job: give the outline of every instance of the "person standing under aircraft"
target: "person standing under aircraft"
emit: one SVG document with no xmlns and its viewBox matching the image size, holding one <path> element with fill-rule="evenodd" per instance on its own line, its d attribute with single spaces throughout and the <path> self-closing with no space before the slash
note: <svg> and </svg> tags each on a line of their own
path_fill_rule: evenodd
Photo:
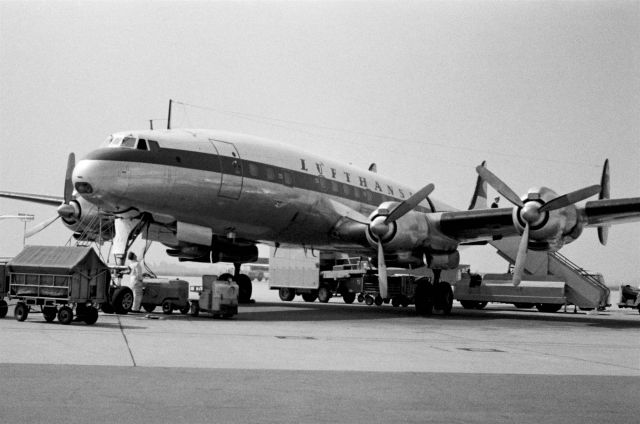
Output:
<svg viewBox="0 0 640 424">
<path fill-rule="evenodd" d="M 133 304 L 131 312 L 137 313 L 140 312 L 141 303 L 143 294 L 143 268 L 141 263 L 134 252 L 129 252 L 128 257 L 129 261 L 130 275 L 130 286 L 133 292 Z"/>
</svg>

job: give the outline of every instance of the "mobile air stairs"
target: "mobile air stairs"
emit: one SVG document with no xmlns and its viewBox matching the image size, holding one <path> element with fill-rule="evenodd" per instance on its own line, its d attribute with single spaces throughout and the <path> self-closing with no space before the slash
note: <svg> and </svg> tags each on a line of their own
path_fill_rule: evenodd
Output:
<svg viewBox="0 0 640 424">
<path fill-rule="evenodd" d="M 557 252 L 543 252 L 529 251 L 525 265 L 525 281 L 530 273 L 530 277 L 537 275 L 552 276 L 565 282 L 565 295 L 567 304 L 572 304 L 584 310 L 603 309 L 610 305 L 608 301 L 610 292 L 609 288 L 605 285 L 601 275 L 587 272 L 564 256 Z M 514 266 L 517 254 L 518 240 L 508 239 L 489 242 L 493 247 L 497 249 L 497 253 Z"/>
</svg>

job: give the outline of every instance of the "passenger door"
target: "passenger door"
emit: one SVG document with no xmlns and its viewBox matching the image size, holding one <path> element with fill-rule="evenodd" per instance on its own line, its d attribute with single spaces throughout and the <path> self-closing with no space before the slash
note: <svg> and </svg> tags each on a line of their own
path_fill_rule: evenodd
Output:
<svg viewBox="0 0 640 424">
<path fill-rule="evenodd" d="M 238 151 L 233 143 L 214 139 L 209 139 L 211 144 L 217 152 L 220 165 L 221 182 L 218 196 L 238 200 L 241 194 L 243 185 L 243 171 L 242 162 Z"/>
</svg>

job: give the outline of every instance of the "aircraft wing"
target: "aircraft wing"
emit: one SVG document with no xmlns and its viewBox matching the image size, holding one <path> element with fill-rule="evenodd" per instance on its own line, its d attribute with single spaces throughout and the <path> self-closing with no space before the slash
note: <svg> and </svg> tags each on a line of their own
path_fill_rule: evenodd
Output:
<svg viewBox="0 0 640 424">
<path fill-rule="evenodd" d="M 8 198 L 10 199 L 26 201 L 53 206 L 60 206 L 64 201 L 63 197 L 46 195 L 41 195 L 26 193 L 9 192 L 5 191 L 0 191 L 0 197 Z"/>
<path fill-rule="evenodd" d="M 587 226 L 601 226 L 636 221 L 640 221 L 640 197 L 634 198 L 606 199 L 590 201 L 586 203 L 582 211 L 583 215 L 586 219 Z"/>
</svg>

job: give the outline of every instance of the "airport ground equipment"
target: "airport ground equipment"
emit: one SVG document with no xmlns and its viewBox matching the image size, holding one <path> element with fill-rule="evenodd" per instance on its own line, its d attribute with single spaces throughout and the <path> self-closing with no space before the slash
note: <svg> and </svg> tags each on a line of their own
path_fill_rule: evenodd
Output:
<svg viewBox="0 0 640 424">
<path fill-rule="evenodd" d="M 150 313 L 154 311 L 157 306 L 161 306 L 163 314 L 172 314 L 174 310 L 178 310 L 185 315 L 190 311 L 189 294 L 189 284 L 186 280 L 172 279 L 147 278 L 143 280 L 143 296 L 141 304 L 142 308 Z"/>
<path fill-rule="evenodd" d="M 463 273 L 462 278 L 455 283 L 454 298 L 459 301 L 465 309 L 483 309 L 488 302 L 505 303 L 512 304 L 520 308 L 531 308 L 535 307 L 542 312 L 556 312 L 567 303 L 566 296 L 566 285 L 564 281 L 560 281 L 550 276 L 526 276 L 517 287 L 512 284 L 513 275 L 509 273 L 503 274 L 486 274 L 482 276 L 475 274 Z"/>
<path fill-rule="evenodd" d="M 620 301 L 618 304 L 618 308 L 637 308 L 640 314 L 640 305 L 636 304 L 637 298 L 640 294 L 640 289 L 637 289 L 629 285 L 620 285 Z"/>
<path fill-rule="evenodd" d="M 239 286 L 229 278 L 226 280 L 219 280 L 217 276 L 213 275 L 203 275 L 202 291 L 201 289 L 198 299 L 191 302 L 191 315 L 198 316 L 202 311 L 210 314 L 215 318 L 230 318 L 238 314 L 238 302 Z"/>
<path fill-rule="evenodd" d="M 314 253 L 300 249 L 271 249 L 269 261 L 269 285 L 271 290 L 278 290 L 280 299 L 284 301 L 291 301 L 299 294 L 307 302 L 312 302 L 318 299 L 321 303 L 326 303 L 333 297 L 341 297 L 345 303 L 353 303 L 357 295 L 362 292 L 363 277 L 368 273 L 368 262 L 358 258 L 351 258 L 346 255 L 329 252 Z"/>
<path fill-rule="evenodd" d="M 107 293 L 110 280 L 110 271 L 91 247 L 26 246 L 24 250 L 6 264 L 6 272 L 9 280 L 8 289 L 8 298 L 18 300 L 13 314 L 18 321 L 26 320 L 32 308 L 39 307 L 46 321 L 51 323 L 57 317 L 61 324 L 70 324 L 76 318 L 90 325 L 98 320 L 98 306 L 107 300 Z"/>
<path fill-rule="evenodd" d="M 7 314 L 8 310 L 8 303 L 3 299 L 7 296 L 8 288 L 8 282 L 9 284 L 8 276 L 6 270 L 6 261 L 0 261 L 0 318 L 4 318 Z"/>
</svg>

